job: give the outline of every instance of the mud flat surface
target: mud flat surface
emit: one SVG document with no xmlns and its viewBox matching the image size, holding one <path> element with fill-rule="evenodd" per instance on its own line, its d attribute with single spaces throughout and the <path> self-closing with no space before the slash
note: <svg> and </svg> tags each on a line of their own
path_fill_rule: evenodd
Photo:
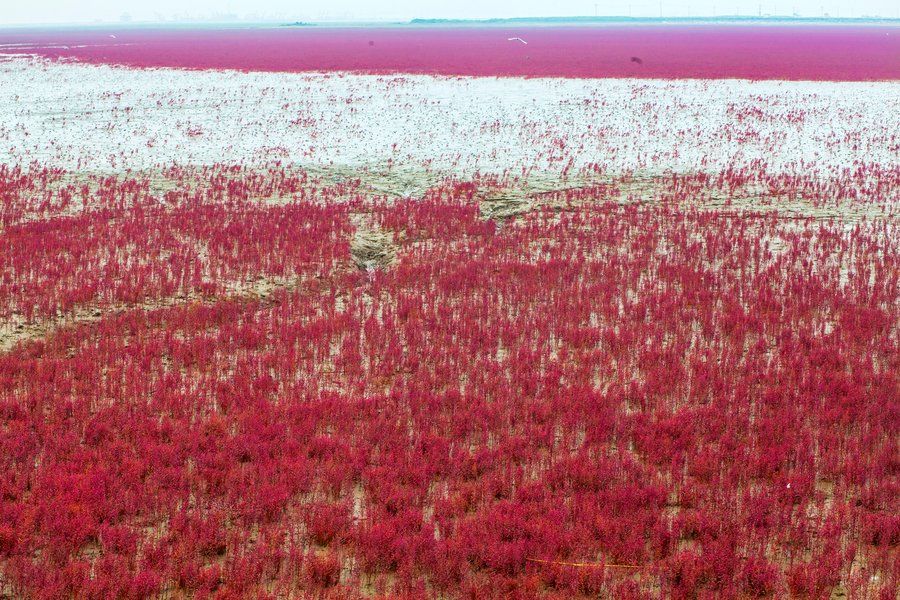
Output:
<svg viewBox="0 0 900 600">
<path fill-rule="evenodd" d="M 533 171 L 573 174 L 583 169 L 615 173 L 634 171 L 647 173 L 709 171 L 764 165 L 773 172 L 825 172 L 861 164 L 894 164 L 900 145 L 896 114 L 900 113 L 900 82 L 791 82 L 787 81 L 489 78 L 394 75 L 243 73 L 228 71 L 141 70 L 13 57 L 0 63 L 0 163 L 26 165 L 34 161 L 74 169 L 146 169 L 175 164 L 295 164 L 309 168 L 345 165 L 352 168 L 410 168 L 467 177 L 480 173 L 519 175 Z"/>
</svg>

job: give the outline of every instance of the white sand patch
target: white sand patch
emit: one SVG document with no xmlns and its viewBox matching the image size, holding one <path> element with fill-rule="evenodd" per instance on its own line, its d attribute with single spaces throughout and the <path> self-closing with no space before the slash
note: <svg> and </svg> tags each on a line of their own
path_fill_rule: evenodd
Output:
<svg viewBox="0 0 900 600">
<path fill-rule="evenodd" d="M 461 174 L 519 172 L 526 168 L 558 173 L 597 163 L 606 171 L 642 170 L 647 172 L 713 170 L 728 166 L 738 168 L 765 161 L 771 171 L 823 172 L 853 165 L 855 161 L 895 165 L 900 147 L 900 81 L 875 83 L 536 79 L 250 73 L 227 71 L 141 70 L 17 58 L 0 61 L 0 161 L 10 164 L 38 161 L 67 168 L 95 169 L 146 168 L 170 164 L 246 163 L 254 165 L 274 161 L 312 166 L 384 166 L 388 164 Z"/>
</svg>

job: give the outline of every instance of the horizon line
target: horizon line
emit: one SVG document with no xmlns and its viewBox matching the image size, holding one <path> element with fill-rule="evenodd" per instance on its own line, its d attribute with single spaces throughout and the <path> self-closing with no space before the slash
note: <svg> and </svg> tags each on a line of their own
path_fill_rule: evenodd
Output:
<svg viewBox="0 0 900 600">
<path fill-rule="evenodd" d="M 394 19 L 374 20 L 360 19 L 295 20 L 287 19 L 246 19 L 225 14 L 220 18 L 176 19 L 168 20 L 105 20 L 54 22 L 0 23 L 0 29 L 42 28 L 89 27 L 205 26 L 219 26 L 248 27 L 257 26 L 302 27 L 359 27 L 374 26 L 419 27 L 433 25 L 467 25 L 472 26 L 562 24 L 580 25 L 601 24 L 654 23 L 738 23 L 742 24 L 791 23 L 879 23 L 900 24 L 900 17 L 866 15 L 855 17 L 780 15 L 767 14 L 759 15 L 732 15 L 649 16 L 608 15 L 604 16 L 499 17 L 478 19 L 452 18 L 428 18 L 422 17 L 402 20 Z"/>
</svg>

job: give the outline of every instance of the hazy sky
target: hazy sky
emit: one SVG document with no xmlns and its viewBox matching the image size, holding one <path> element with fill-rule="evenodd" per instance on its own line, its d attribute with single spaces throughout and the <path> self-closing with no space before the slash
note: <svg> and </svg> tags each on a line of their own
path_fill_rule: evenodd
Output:
<svg viewBox="0 0 900 600">
<path fill-rule="evenodd" d="M 702 16 L 733 14 L 750 15 L 762 14 L 789 15 L 795 12 L 803 16 L 820 16 L 826 13 L 832 16 L 854 17 L 866 15 L 900 17 L 900 1 L 896 0 L 690 0 L 611 1 L 569 0 L 223 0 L 0 0 L 0 25 L 137 21 L 190 20 L 265 20 L 278 19 L 318 21 L 327 20 L 403 20 L 419 17 L 442 18 L 479 18 L 525 16 L 622 15 L 643 16 Z"/>
</svg>

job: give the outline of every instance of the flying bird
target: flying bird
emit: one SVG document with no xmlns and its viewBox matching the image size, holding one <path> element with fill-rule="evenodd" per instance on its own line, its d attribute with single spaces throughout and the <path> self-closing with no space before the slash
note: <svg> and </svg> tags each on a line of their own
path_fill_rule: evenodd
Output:
<svg viewBox="0 0 900 600">
<path fill-rule="evenodd" d="M 109 37 L 113 39 L 117 39 L 117 36 L 113 34 L 109 34 Z"/>
<path fill-rule="evenodd" d="M 508 38 L 507 41 L 518 41 L 522 43 L 527 45 L 528 42 L 523 39 L 519 37 L 510 37 L 512 38 Z"/>
<path fill-rule="evenodd" d="M 631 62 L 639 64 L 643 64 L 643 60 L 640 58 L 636 56 L 632 56 L 630 60 Z"/>
</svg>

